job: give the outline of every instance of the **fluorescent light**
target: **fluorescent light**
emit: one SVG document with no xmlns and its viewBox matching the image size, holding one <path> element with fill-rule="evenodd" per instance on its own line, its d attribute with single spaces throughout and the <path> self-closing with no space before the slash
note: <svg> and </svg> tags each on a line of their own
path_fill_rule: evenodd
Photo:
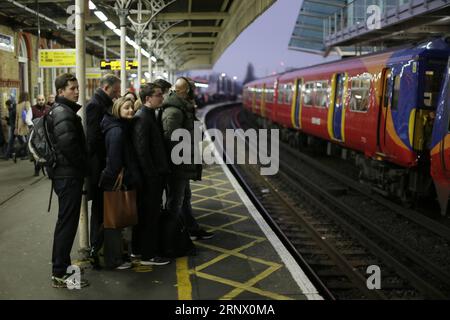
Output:
<svg viewBox="0 0 450 320">
<path fill-rule="evenodd" d="M 195 86 L 201 88 L 207 88 L 210 86 L 207 84 L 195 82 Z"/>
<path fill-rule="evenodd" d="M 105 24 L 106 26 L 112 30 L 118 29 L 117 28 L 114 23 L 110 21 L 106 21 Z"/>
<path fill-rule="evenodd" d="M 150 56 L 150 55 L 145 49 L 141 49 L 141 51 L 142 55 L 143 55 L 147 58 L 151 57 Z"/>
<path fill-rule="evenodd" d="M 155 56 L 151 56 L 151 62 L 152 60 L 155 64 L 157 62 L 157 58 Z"/>
<path fill-rule="evenodd" d="M 108 19 L 105 14 L 101 11 L 94 11 L 94 14 L 103 22 L 107 21 Z"/>
<path fill-rule="evenodd" d="M 96 5 L 91 1 L 89 1 L 89 9 L 91 10 L 95 10 L 96 9 Z"/>
<path fill-rule="evenodd" d="M 121 30 L 119 29 L 116 29 L 112 30 L 116 35 L 121 36 Z"/>
<path fill-rule="evenodd" d="M 145 72 L 144 75 L 146 78 L 150 78 L 150 73 L 149 72 Z"/>
</svg>

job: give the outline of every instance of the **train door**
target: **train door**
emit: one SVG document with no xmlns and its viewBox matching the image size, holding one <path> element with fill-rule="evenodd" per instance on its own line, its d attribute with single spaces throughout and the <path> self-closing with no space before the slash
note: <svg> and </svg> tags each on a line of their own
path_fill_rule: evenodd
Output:
<svg viewBox="0 0 450 320">
<path fill-rule="evenodd" d="M 266 113 L 266 84 L 264 83 L 261 90 L 262 90 L 260 104 L 260 113 L 262 117 L 265 117 Z"/>
<path fill-rule="evenodd" d="M 344 90 L 345 74 L 336 74 L 336 79 L 335 81 L 336 85 L 334 101 L 333 112 L 333 135 L 336 140 L 342 141 L 342 119 L 344 103 L 343 98 L 344 94 Z"/>
<path fill-rule="evenodd" d="M 449 57 L 446 73 L 447 80 L 444 82 L 442 98 L 443 96 L 443 111 L 440 116 L 443 116 L 443 119 L 447 118 L 446 128 L 446 132 L 445 136 L 442 140 L 443 147 L 441 149 L 441 158 L 442 160 L 444 173 L 447 179 L 450 180 L 450 59 Z"/>
<path fill-rule="evenodd" d="M 400 82 L 401 78 L 399 74 L 395 75 L 391 69 L 385 69 L 384 73 L 383 82 L 382 104 L 379 131 L 379 141 L 381 152 L 386 155 L 392 155 L 395 150 L 394 135 L 396 135 L 395 130 L 394 121 L 393 119 L 397 118 L 398 108 L 398 102 L 400 90 Z"/>
<path fill-rule="evenodd" d="M 436 112 L 436 117 L 434 121 L 432 138 L 431 159 L 431 173 L 440 205 L 442 215 L 446 214 L 450 196 L 450 59 L 449 57 L 444 83 L 437 107 Z"/>
<path fill-rule="evenodd" d="M 302 90 L 303 80 L 304 79 L 300 78 L 295 81 L 295 93 L 294 91 L 295 96 L 295 100 L 292 106 L 293 107 L 291 115 L 292 115 L 292 123 L 295 129 L 296 128 L 301 128 L 301 116 L 302 96 Z"/>
</svg>

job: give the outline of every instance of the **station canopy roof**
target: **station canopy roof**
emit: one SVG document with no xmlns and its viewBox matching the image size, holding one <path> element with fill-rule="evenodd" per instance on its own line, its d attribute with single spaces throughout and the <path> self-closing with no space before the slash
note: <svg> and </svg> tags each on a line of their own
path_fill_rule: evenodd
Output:
<svg viewBox="0 0 450 320">
<path fill-rule="evenodd" d="M 100 58 L 104 58 L 104 37 L 106 37 L 107 59 L 119 59 L 120 45 L 120 32 L 113 27 L 120 29 L 120 21 L 117 10 L 120 3 L 130 10 L 126 21 L 127 47 L 127 58 L 133 58 L 137 47 L 136 26 L 131 21 L 144 23 L 150 21 L 142 33 L 142 47 L 148 55 L 154 55 L 158 60 L 158 64 L 168 66 L 173 70 L 207 69 L 212 67 L 226 49 L 239 35 L 242 31 L 273 4 L 276 0 L 150 0 L 91 0 L 86 17 L 86 51 Z M 75 47 L 74 13 L 75 9 L 75 0 L 1 0 L 0 5 L 0 24 L 11 26 L 16 30 L 34 33 L 50 39 L 56 39 L 69 47 Z M 109 22 L 109 27 L 94 11 L 101 11 Z M 143 57 L 143 65 L 148 60 Z M 139 18 L 139 7 L 141 14 Z"/>
</svg>

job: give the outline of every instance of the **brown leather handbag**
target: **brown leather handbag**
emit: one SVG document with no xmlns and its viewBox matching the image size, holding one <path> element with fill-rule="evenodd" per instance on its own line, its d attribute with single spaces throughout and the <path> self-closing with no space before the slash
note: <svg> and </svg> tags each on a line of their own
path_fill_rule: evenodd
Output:
<svg viewBox="0 0 450 320">
<path fill-rule="evenodd" d="M 126 227 L 136 225 L 138 220 L 137 215 L 136 194 L 136 190 L 123 190 L 122 185 L 124 171 L 122 168 L 117 178 L 112 191 L 104 191 L 104 228 L 115 229 L 125 228 Z"/>
</svg>

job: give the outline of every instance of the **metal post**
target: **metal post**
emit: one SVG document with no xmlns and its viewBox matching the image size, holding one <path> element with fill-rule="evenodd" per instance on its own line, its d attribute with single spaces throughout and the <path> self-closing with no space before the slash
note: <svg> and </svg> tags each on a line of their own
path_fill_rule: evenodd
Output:
<svg viewBox="0 0 450 320">
<path fill-rule="evenodd" d="M 79 98 L 78 102 L 82 107 L 81 115 L 84 129 L 86 131 L 85 101 L 86 99 L 86 80 L 85 57 L 85 15 L 88 4 L 88 0 L 76 0 L 75 4 L 76 12 L 75 22 L 76 30 L 75 36 L 76 40 L 76 75 L 79 85 Z M 88 210 L 86 194 L 83 192 L 82 200 L 79 224 L 79 239 L 80 249 L 87 251 L 89 246 L 88 227 Z M 86 188 L 86 183 L 83 189 L 84 191 Z"/>
<path fill-rule="evenodd" d="M 56 94 L 56 90 L 54 80 L 55 82 L 56 76 L 56 68 L 52 67 L 54 68 L 51 68 L 51 94 Z M 50 48 L 53 49 L 53 40 L 50 40 Z"/>
<path fill-rule="evenodd" d="M 152 82 L 152 61 L 151 59 L 152 55 L 151 50 L 149 55 L 148 62 L 148 72 L 150 76 L 149 75 L 149 80 L 147 81 Z"/>
<path fill-rule="evenodd" d="M 141 37 L 139 34 L 137 38 L 136 38 L 138 49 L 137 49 L 138 67 L 138 72 L 137 79 L 138 83 L 137 88 L 137 93 L 139 93 L 141 84 L 142 74 L 142 62 L 141 43 Z"/>
<path fill-rule="evenodd" d="M 123 96 L 126 92 L 126 85 L 127 81 L 126 72 L 126 16 L 123 12 L 120 16 L 120 27 L 121 31 L 120 48 L 121 70 L 121 95 Z"/>
<path fill-rule="evenodd" d="M 107 60 L 107 37 L 105 36 L 103 36 L 103 45 L 104 53 L 103 51 L 104 60 Z"/>
</svg>

